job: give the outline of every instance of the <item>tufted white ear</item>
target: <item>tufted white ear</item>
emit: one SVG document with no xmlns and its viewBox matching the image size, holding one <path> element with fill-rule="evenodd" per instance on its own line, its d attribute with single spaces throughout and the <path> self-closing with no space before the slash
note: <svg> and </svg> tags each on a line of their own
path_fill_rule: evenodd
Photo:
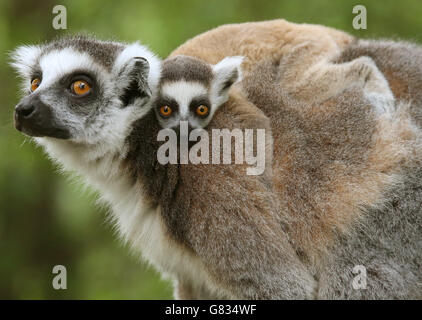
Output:
<svg viewBox="0 0 422 320">
<path fill-rule="evenodd" d="M 147 74 L 148 85 L 153 92 L 158 84 L 161 72 L 161 60 L 154 54 L 145 46 L 136 42 L 126 46 L 124 50 L 118 55 L 114 64 L 113 70 L 115 74 L 119 74 L 124 66 L 128 64 L 132 59 L 137 58 L 143 58 L 148 62 L 149 68 L 148 76 Z"/>
<path fill-rule="evenodd" d="M 215 65 L 213 67 L 214 78 L 213 82 L 213 86 L 214 92 L 218 95 L 225 95 L 233 84 L 241 80 L 241 69 L 240 67 L 243 61 L 244 57 L 240 56 L 234 56 L 232 57 L 227 57 Z"/>
<path fill-rule="evenodd" d="M 118 88 L 119 92 L 120 99 L 122 100 L 124 106 L 134 103 L 135 99 L 149 99 L 151 96 L 151 90 L 149 86 L 148 79 L 150 68 L 148 61 L 142 57 L 133 57 L 128 60 L 121 68 L 118 72 L 116 79 L 116 84 Z"/>
<path fill-rule="evenodd" d="M 38 46 L 30 46 L 24 45 L 26 46 L 20 46 L 10 53 L 11 60 L 10 64 L 18 73 L 22 78 L 26 78 L 30 77 L 33 69 L 36 63 L 37 58 L 41 55 L 41 48 Z"/>
</svg>

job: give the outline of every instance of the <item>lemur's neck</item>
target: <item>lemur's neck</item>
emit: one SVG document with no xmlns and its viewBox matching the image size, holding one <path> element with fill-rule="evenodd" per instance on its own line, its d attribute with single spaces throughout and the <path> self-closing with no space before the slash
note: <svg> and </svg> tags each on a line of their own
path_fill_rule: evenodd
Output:
<svg viewBox="0 0 422 320">
<path fill-rule="evenodd" d="M 126 140 L 127 153 L 121 167 L 129 176 L 132 182 L 141 184 L 145 196 L 152 202 L 157 203 L 164 187 L 170 183 L 169 174 L 169 166 L 164 166 L 159 163 L 157 159 L 157 152 L 159 147 L 162 142 L 157 141 L 158 132 L 161 128 L 152 109 L 146 116 L 134 122 L 131 131 Z"/>
<path fill-rule="evenodd" d="M 128 190 L 135 187 L 151 203 L 156 203 L 163 187 L 167 182 L 167 169 L 157 162 L 157 151 L 159 147 L 157 137 L 160 127 L 152 109 L 146 115 L 132 124 L 120 148 L 116 149 L 105 149 L 99 145 L 90 146 L 67 141 L 48 138 L 37 141 L 44 146 L 48 154 L 57 162 L 61 164 L 66 171 L 75 171 L 85 179 L 89 185 L 100 191 L 102 196 L 109 202 L 117 200 L 112 198 L 116 195 L 120 195 L 121 190 Z"/>
</svg>

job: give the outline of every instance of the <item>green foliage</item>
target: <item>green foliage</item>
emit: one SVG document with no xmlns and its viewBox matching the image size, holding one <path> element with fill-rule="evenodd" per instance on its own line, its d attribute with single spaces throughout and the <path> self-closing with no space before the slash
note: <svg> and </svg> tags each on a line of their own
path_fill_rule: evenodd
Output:
<svg viewBox="0 0 422 320">
<path fill-rule="evenodd" d="M 2 0 L 0 4 L 0 230 L 0 298 L 13 299 L 66 299 L 70 298 L 111 299 L 138 299 L 171 298 L 171 285 L 146 266 L 118 240 L 110 226 L 105 223 L 106 210 L 95 206 L 95 194 L 85 192 L 79 183 L 60 175 L 53 164 L 27 139 L 13 128 L 12 111 L 19 98 L 16 79 L 11 69 L 7 65 L 7 53 L 19 44 L 38 43 L 66 33 L 88 31 L 101 37 L 129 41 L 140 40 L 163 58 L 180 44 L 195 35 L 222 24 L 283 18 L 295 22 L 317 23 L 341 29 L 360 37 L 391 37 L 408 39 L 421 42 L 422 38 L 422 2 L 418 0 L 402 0 L 366 1 L 344 0 L 340 1 L 324 0 L 315 1 L 233 0 L 202 1 L 198 0 L 112 1 L 94 0 L 30 1 Z M 53 266 L 59 264 L 66 265 L 68 273 L 68 290 L 53 290 L 51 283 Z M 68 18 L 68 31 L 54 30 L 52 26 L 52 7 L 57 4 L 66 5 Z M 368 11 L 368 30 L 353 30 L 352 25 L 352 7 L 357 4 L 364 4 Z"/>
</svg>

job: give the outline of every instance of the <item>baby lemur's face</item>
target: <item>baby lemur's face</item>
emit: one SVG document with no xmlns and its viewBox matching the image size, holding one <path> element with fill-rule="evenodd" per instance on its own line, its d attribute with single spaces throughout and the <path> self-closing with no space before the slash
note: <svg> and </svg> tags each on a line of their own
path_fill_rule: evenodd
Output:
<svg viewBox="0 0 422 320">
<path fill-rule="evenodd" d="M 165 60 L 162 65 L 162 70 L 160 82 L 157 95 L 154 104 L 155 111 L 160 124 L 164 128 L 174 128 L 179 126 L 180 121 L 188 121 L 190 128 L 203 128 L 208 125 L 217 109 L 227 101 L 229 88 L 239 80 L 241 75 L 240 68 L 242 57 L 227 57 L 216 65 L 212 65 L 198 59 L 186 56 L 177 56 L 177 57 Z"/>
</svg>

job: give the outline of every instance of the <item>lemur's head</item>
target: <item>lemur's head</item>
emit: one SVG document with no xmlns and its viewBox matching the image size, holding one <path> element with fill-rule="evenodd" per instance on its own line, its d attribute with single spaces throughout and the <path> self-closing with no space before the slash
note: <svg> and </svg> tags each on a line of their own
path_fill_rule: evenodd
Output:
<svg viewBox="0 0 422 320">
<path fill-rule="evenodd" d="M 82 145 L 121 144 L 120 140 L 126 136 L 132 122 L 141 117 L 149 111 L 148 103 L 152 92 L 158 84 L 160 73 L 160 61 L 148 49 L 136 43 L 128 45 L 121 43 L 95 40 L 87 37 L 78 36 L 61 39 L 41 46 L 21 46 L 12 53 L 12 66 L 16 68 L 23 79 L 23 90 L 25 95 L 15 108 L 15 125 L 17 129 L 30 136 L 36 137 L 40 143 L 59 139 Z"/>
<path fill-rule="evenodd" d="M 202 128 L 209 124 L 217 108 L 227 101 L 228 97 L 228 92 L 231 86 L 240 79 L 241 75 L 240 65 L 242 64 L 243 57 L 227 57 L 214 66 L 201 60 L 192 57 L 184 56 L 177 56 L 166 60 L 162 64 L 162 71 L 157 94 L 153 104 L 158 119 L 162 127 L 166 128 L 170 128 L 179 126 L 180 121 L 188 121 L 190 127 L 195 128 Z"/>
</svg>

